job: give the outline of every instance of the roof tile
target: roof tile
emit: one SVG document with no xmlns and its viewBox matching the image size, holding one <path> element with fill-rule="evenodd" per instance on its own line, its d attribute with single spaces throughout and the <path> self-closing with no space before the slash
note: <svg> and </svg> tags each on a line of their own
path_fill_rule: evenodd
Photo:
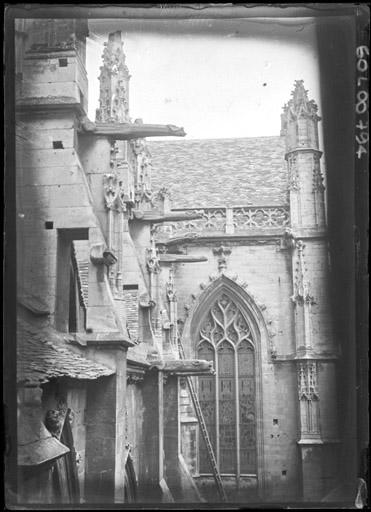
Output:
<svg viewBox="0 0 371 512">
<path fill-rule="evenodd" d="M 41 332 L 39 328 L 23 320 L 19 320 L 17 330 L 17 380 L 19 383 L 40 384 L 47 382 L 51 379 L 63 376 L 78 379 L 96 379 L 103 376 L 108 376 L 114 374 L 114 370 L 102 365 L 95 363 L 72 351 L 66 343 L 63 333 L 59 333 L 51 328 L 45 328 Z"/>
<path fill-rule="evenodd" d="M 152 184 L 154 190 L 159 189 L 165 185 L 171 192 L 173 208 L 217 207 L 285 205 L 288 203 L 287 170 L 285 159 L 285 142 L 283 137 L 272 136 L 270 137 L 167 141 L 152 141 L 147 143 L 152 156 L 153 169 Z"/>
</svg>

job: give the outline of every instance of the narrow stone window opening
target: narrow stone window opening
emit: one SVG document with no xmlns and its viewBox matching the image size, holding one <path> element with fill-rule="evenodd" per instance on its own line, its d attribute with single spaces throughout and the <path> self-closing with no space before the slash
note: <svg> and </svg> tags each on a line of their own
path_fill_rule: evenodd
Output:
<svg viewBox="0 0 371 512">
<path fill-rule="evenodd" d="M 278 419 L 273 419 L 273 425 L 278 425 Z"/>
<path fill-rule="evenodd" d="M 123 285 L 123 290 L 136 290 L 138 289 L 138 285 L 136 284 L 126 284 L 128 285 Z"/>
<path fill-rule="evenodd" d="M 68 62 L 67 58 L 60 58 L 59 61 L 59 67 L 66 67 L 68 66 Z"/>
<path fill-rule="evenodd" d="M 286 476 L 287 472 L 286 470 L 283 470 L 282 473 L 283 476 Z"/>
<path fill-rule="evenodd" d="M 62 141 L 53 141 L 53 149 L 64 149 L 64 147 Z"/>
<path fill-rule="evenodd" d="M 75 258 L 73 240 L 88 240 L 88 229 L 83 228 L 81 229 L 58 229 L 57 270 L 56 316 L 55 320 L 57 329 L 63 332 L 76 332 L 85 330 L 86 317 L 85 312 L 81 298 L 81 290 L 79 284 L 78 270 Z"/>
<path fill-rule="evenodd" d="M 54 225 L 53 222 L 54 221 L 46 221 L 45 224 L 45 229 L 50 230 L 52 230 Z"/>
</svg>

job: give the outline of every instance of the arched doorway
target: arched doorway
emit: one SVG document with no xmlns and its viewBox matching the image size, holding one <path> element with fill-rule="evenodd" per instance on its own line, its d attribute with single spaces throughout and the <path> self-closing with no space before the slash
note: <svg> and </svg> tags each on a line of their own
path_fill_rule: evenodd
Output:
<svg viewBox="0 0 371 512">
<path fill-rule="evenodd" d="M 207 307 L 194 333 L 196 341 L 196 358 L 212 361 L 216 372 L 216 376 L 204 376 L 198 378 L 198 391 L 200 403 L 221 474 L 228 475 L 257 475 L 257 441 L 256 430 L 257 422 L 256 399 L 256 361 L 254 331 L 249 320 L 247 312 L 241 307 L 230 292 L 224 288 L 217 293 Z M 200 438 L 199 447 L 199 474 L 210 474 L 211 470 L 204 441 Z"/>
</svg>

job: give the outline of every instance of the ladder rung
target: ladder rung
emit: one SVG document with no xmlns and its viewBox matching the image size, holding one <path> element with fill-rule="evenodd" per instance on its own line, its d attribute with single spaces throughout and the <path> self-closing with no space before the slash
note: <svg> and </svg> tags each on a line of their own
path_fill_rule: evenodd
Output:
<svg viewBox="0 0 371 512">
<path fill-rule="evenodd" d="M 203 436 L 206 446 L 210 464 L 213 471 L 213 475 L 220 495 L 222 499 L 222 501 L 226 502 L 227 498 L 220 475 L 217 465 L 213 449 L 210 440 L 203 415 L 201 407 L 199 403 L 198 397 L 194 389 L 192 381 L 190 377 L 186 377 L 187 383 L 189 388 L 193 403 L 199 422 Z M 179 356 L 184 359 L 185 355 L 184 349 L 179 338 L 178 338 Z"/>
</svg>

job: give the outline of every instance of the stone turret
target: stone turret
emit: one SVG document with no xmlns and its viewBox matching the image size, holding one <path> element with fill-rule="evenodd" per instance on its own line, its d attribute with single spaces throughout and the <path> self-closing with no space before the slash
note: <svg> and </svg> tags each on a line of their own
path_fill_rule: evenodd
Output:
<svg viewBox="0 0 371 512">
<path fill-rule="evenodd" d="M 302 228 L 320 230 L 325 230 L 325 211 L 323 178 L 320 163 L 322 153 L 319 149 L 318 134 L 318 123 L 321 118 L 317 115 L 318 108 L 314 101 L 309 99 L 302 80 L 296 80 L 292 97 L 284 107 L 281 117 L 281 136 L 285 136 L 286 148 L 285 158 L 288 163 L 290 200 L 291 223 L 294 228 Z"/>
<path fill-rule="evenodd" d="M 303 497 L 307 501 L 319 499 L 328 484 L 327 479 L 336 479 L 338 433 L 336 415 L 336 367 L 337 351 L 333 334 L 329 295 L 326 222 L 325 215 L 323 178 L 320 165 L 322 153 L 319 149 L 318 134 L 318 108 L 314 101 L 309 99 L 302 80 L 295 81 L 292 97 L 284 107 L 281 117 L 281 136 L 285 136 L 286 148 L 285 157 L 288 163 L 288 182 L 290 205 L 292 266 L 293 292 L 292 296 L 295 333 L 295 352 L 298 392 L 299 437 L 298 442 L 300 448 Z"/>
<path fill-rule="evenodd" d="M 308 95 L 308 91 L 304 88 L 304 84 L 303 80 L 296 80 L 293 92 L 291 94 L 292 98 L 289 101 L 283 108 L 283 113 L 281 116 L 281 135 L 285 135 L 286 139 L 286 150 L 289 151 L 299 148 L 311 148 L 318 149 L 318 122 L 321 118 L 317 114 L 318 108 L 314 100 L 309 100 Z"/>
</svg>

